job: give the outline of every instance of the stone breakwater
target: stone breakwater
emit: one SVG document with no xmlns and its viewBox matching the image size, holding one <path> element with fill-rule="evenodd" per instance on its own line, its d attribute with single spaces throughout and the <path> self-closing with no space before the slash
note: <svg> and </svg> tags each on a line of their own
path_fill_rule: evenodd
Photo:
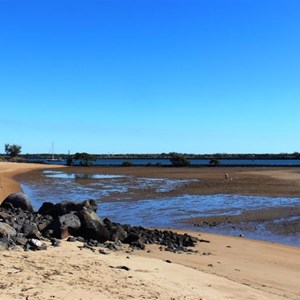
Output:
<svg viewBox="0 0 300 300">
<path fill-rule="evenodd" d="M 156 244 L 161 245 L 161 249 L 174 252 L 186 252 L 193 251 L 188 247 L 193 247 L 197 242 L 202 241 L 187 234 L 180 234 L 167 230 L 147 229 L 140 226 L 133 226 L 126 224 L 115 223 L 108 219 L 102 219 L 97 213 L 97 203 L 93 200 L 87 200 L 79 203 L 68 201 L 55 204 L 48 202 L 44 202 L 38 211 L 34 211 L 29 199 L 24 193 L 13 193 L 6 198 L 1 204 L 0 209 L 0 249 L 46 250 L 48 241 L 54 246 L 59 246 L 60 240 L 65 239 L 69 241 L 78 241 L 83 243 L 83 247 L 104 247 L 114 250 L 119 250 L 122 244 L 128 244 L 132 248 L 138 250 L 144 250 L 147 244 Z"/>
</svg>

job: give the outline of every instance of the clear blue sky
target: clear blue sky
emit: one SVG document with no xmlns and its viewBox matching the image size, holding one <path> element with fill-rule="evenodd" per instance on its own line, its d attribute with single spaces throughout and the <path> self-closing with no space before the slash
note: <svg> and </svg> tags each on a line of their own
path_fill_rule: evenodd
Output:
<svg viewBox="0 0 300 300">
<path fill-rule="evenodd" d="M 4 150 L 5 143 L 22 145 L 22 153 L 48 153 L 54 140 L 55 152 L 122 153 L 159 153 L 172 151 L 190 153 L 275 153 L 300 151 L 300 1 L 290 0 L 112 0 L 105 1 L 80 0 L 0 0 L 0 146 Z"/>
</svg>

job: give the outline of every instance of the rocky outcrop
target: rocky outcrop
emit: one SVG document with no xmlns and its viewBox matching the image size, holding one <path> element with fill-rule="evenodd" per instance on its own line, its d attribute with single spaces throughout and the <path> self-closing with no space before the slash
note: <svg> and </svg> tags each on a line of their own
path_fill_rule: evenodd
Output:
<svg viewBox="0 0 300 300">
<path fill-rule="evenodd" d="M 44 215 L 51 215 L 52 217 L 56 217 L 71 213 L 72 212 L 79 212 L 85 209 L 86 209 L 92 212 L 96 212 L 97 210 L 97 205 L 95 201 L 93 200 L 85 200 L 87 201 L 79 202 L 80 203 L 69 201 L 65 201 L 55 204 L 48 202 L 44 202 L 38 211 L 39 214 Z"/>
<path fill-rule="evenodd" d="M 73 213 L 69 213 L 64 215 L 60 216 L 53 221 L 50 226 L 52 226 L 53 232 L 53 236 L 60 239 L 63 239 L 73 235 L 76 236 L 78 231 L 81 227 L 81 223 L 79 218 L 74 214 Z"/>
<path fill-rule="evenodd" d="M 3 199 L 5 200 L 1 203 L 1 207 L 8 208 L 19 208 L 26 211 L 33 212 L 34 212 L 34 210 L 29 200 L 28 196 L 23 193 L 19 192 L 17 193 L 10 194 L 7 198 Z"/>
<path fill-rule="evenodd" d="M 96 214 L 97 208 L 95 201 L 89 200 L 78 203 L 69 201 L 55 204 L 46 202 L 42 205 L 38 212 L 34 212 L 27 196 L 21 193 L 16 193 L 19 195 L 13 194 L 6 198 L 6 202 L 0 206 L 0 249 L 5 249 L 17 247 L 21 247 L 25 250 L 41 250 L 47 248 L 43 240 L 47 239 L 51 242 L 52 246 L 59 246 L 59 239 L 64 239 L 70 237 L 68 240 L 73 241 L 79 241 L 84 243 L 85 247 L 93 247 L 107 243 L 107 247 L 114 250 L 119 250 L 122 243 L 128 244 L 135 249 L 145 249 L 145 245 L 150 244 L 160 244 L 166 251 L 179 252 L 189 251 L 187 247 L 193 247 L 198 240 L 186 234 L 182 235 L 171 231 L 150 230 L 139 226 L 131 226 L 127 224 L 121 224 L 113 222 L 107 218 L 103 220 Z"/>
</svg>

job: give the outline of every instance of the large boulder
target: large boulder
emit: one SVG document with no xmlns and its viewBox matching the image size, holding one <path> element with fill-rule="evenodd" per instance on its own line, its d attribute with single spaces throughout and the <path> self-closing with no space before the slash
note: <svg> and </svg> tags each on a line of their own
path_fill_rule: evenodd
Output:
<svg viewBox="0 0 300 300">
<path fill-rule="evenodd" d="M 116 225 L 111 227 L 110 233 L 111 235 L 110 239 L 113 241 L 117 242 L 118 241 L 124 242 L 128 237 L 128 233 L 125 230 L 120 224 L 116 224 Z"/>
<path fill-rule="evenodd" d="M 83 224 L 82 224 L 80 232 L 81 236 L 85 238 L 85 239 L 89 239 L 96 240 L 102 243 L 109 240 L 110 238 L 110 233 L 106 227 L 106 226 L 101 224 L 99 221 L 91 220 L 92 221 L 87 221 Z"/>
<path fill-rule="evenodd" d="M 26 238 L 34 238 L 38 239 L 41 238 L 42 235 L 38 228 L 38 226 L 33 222 L 24 222 L 22 227 L 20 231 L 24 236 Z"/>
<path fill-rule="evenodd" d="M 111 219 L 105 218 L 103 221 L 103 222 L 110 233 L 110 240 L 115 242 L 119 241 L 124 242 L 124 241 L 128 236 L 128 234 L 121 224 L 115 223 L 110 220 Z M 126 227 L 125 225 L 124 227 Z"/>
<path fill-rule="evenodd" d="M 105 225 L 101 217 L 97 215 L 95 211 L 88 209 L 85 208 L 83 209 L 77 213 L 77 215 L 80 219 L 82 223 L 86 223 L 88 221 L 97 221 L 102 224 L 100 225 Z"/>
<path fill-rule="evenodd" d="M 65 214 L 67 215 L 60 216 L 57 221 L 56 227 L 54 231 L 56 237 L 62 239 L 66 238 L 71 235 L 75 236 L 80 228 L 81 224 L 80 220 L 76 215 L 72 214 Z"/>
<path fill-rule="evenodd" d="M 38 211 L 39 214 L 44 215 L 49 215 L 55 218 L 78 210 L 78 204 L 74 202 L 68 201 L 64 201 L 59 203 L 54 204 L 49 202 L 44 202 Z"/>
<path fill-rule="evenodd" d="M 7 209 L 15 208 L 15 209 L 19 208 L 26 211 L 33 212 L 34 212 L 33 206 L 31 204 L 27 195 L 21 192 L 17 192 L 19 193 L 15 193 L 11 194 L 6 198 L 4 200 L 1 204 L 1 207 L 3 207 Z"/>
<path fill-rule="evenodd" d="M 58 211 L 57 213 L 56 205 L 50 202 L 44 202 L 40 208 L 39 207 L 38 213 L 43 216 L 49 215 L 50 216 L 55 217 L 53 216 L 58 216 Z"/>
<path fill-rule="evenodd" d="M 79 212 L 85 209 L 95 212 L 97 211 L 97 205 L 95 201 L 93 200 L 86 200 L 82 202 L 79 202 L 65 201 L 58 203 L 54 204 L 49 202 L 44 202 L 38 211 L 38 213 L 45 216 L 46 215 L 50 215 L 55 218 L 63 215 L 72 213 L 73 212 Z"/>
</svg>

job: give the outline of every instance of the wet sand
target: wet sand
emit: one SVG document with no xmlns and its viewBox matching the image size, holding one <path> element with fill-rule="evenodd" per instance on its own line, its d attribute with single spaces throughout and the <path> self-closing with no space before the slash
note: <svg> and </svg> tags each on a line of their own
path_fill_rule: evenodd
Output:
<svg viewBox="0 0 300 300">
<path fill-rule="evenodd" d="M 296 167 L 287 167 L 283 168 L 273 167 L 233 167 L 229 168 L 219 167 L 195 167 L 185 168 L 163 167 L 100 167 L 65 167 L 62 172 L 72 174 L 90 174 L 123 175 L 130 176 L 134 178 L 161 178 L 185 180 L 190 180 L 185 183 L 166 191 L 162 191 L 152 186 L 143 186 L 139 187 L 136 180 L 128 180 L 128 177 L 118 178 L 118 183 L 128 187 L 128 191 L 111 192 L 106 196 L 101 197 L 101 201 L 116 201 L 124 199 L 127 201 L 145 199 L 157 199 L 187 195 L 203 195 L 226 194 L 249 195 L 276 197 L 300 197 L 300 168 Z M 201 217 L 189 219 L 184 222 L 187 224 L 193 224 L 203 230 L 215 232 L 214 227 L 222 228 L 221 232 L 228 232 L 233 228 L 239 228 L 241 232 L 247 231 L 249 233 L 253 232 L 252 236 L 257 236 L 258 229 L 257 224 L 263 224 L 268 231 L 278 234 L 289 234 L 300 233 L 300 207 L 284 207 L 284 209 L 269 205 L 268 209 L 252 210 L 246 210 L 242 214 L 233 216 L 227 213 L 225 207 L 222 216 Z M 31 180 L 36 181 L 41 177 L 40 169 L 26 174 L 19 175 L 15 178 L 21 181 L 26 177 L 30 176 Z M 87 184 L 88 182 L 85 178 L 81 184 Z M 229 178 L 225 179 L 225 171 Z M 80 178 L 76 180 L 80 183 Z M 298 215 L 299 219 L 295 219 Z"/>
<path fill-rule="evenodd" d="M 199 180 L 177 190 L 170 192 L 172 196 L 182 194 L 208 195 L 217 194 L 233 194 L 246 195 L 269 196 L 275 197 L 279 196 L 286 197 L 300 197 L 300 167 L 279 168 L 275 167 L 233 167 L 229 168 L 221 167 L 197 167 L 185 168 L 163 167 L 93 167 L 89 169 L 85 168 L 66 168 L 63 172 L 85 172 L 107 174 L 121 174 L 141 177 L 179 179 L 195 179 Z M 155 193 L 148 191 L 143 196 L 151 198 L 155 197 Z M 225 180 L 225 172 L 229 175 L 227 180 Z"/>
<path fill-rule="evenodd" d="M 274 208 L 255 210 L 246 210 L 239 215 L 227 215 L 213 216 L 190 218 L 185 220 L 185 222 L 203 230 L 211 229 L 216 227 L 231 230 L 239 228 L 240 232 L 246 232 L 251 235 L 252 232 L 261 231 L 262 224 L 264 226 L 264 230 L 277 235 L 280 241 L 280 236 L 293 235 L 299 235 L 300 231 L 300 207 L 274 207 Z"/>
<path fill-rule="evenodd" d="M 287 167 L 283 168 L 275 167 L 233 167 L 229 168 L 221 167 L 195 167 L 185 168 L 163 167 L 70 167 L 66 167 L 62 170 L 67 173 L 102 174 L 110 174 L 134 176 L 138 177 L 195 180 L 185 185 L 171 191 L 164 193 L 164 197 L 183 195 L 183 194 L 200 195 L 230 194 L 263 196 L 274 197 L 300 197 L 300 167 Z M 161 198 L 162 194 L 150 189 L 139 190 L 133 189 L 129 189 L 128 195 L 124 194 L 124 198 L 130 196 L 133 200 L 138 199 L 146 199 Z M 118 194 L 111 194 L 105 200 L 114 200 L 114 197 L 118 197 Z M 224 179 L 225 171 L 229 175 L 227 180 Z M 34 171 L 35 176 L 40 176 L 39 172 Z M 53 168 L 49 165 L 47 169 Z M 41 168 L 46 168 L 43 164 Z"/>
</svg>

